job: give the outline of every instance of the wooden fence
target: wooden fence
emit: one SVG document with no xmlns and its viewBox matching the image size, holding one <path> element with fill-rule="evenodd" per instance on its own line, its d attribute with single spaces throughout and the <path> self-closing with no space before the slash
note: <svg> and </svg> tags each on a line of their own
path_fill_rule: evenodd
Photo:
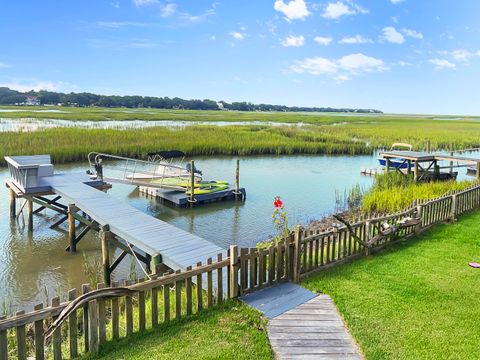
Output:
<svg viewBox="0 0 480 360">
<path fill-rule="evenodd" d="M 83 285 L 80 295 L 93 298 L 71 313 L 66 321 L 45 341 L 45 331 L 80 294 L 76 289 L 70 290 L 64 303 L 56 296 L 46 308 L 43 304 L 37 304 L 32 312 L 19 312 L 9 317 L 0 317 L 0 360 L 16 357 L 23 360 L 32 355 L 38 360 L 49 358 L 57 359 L 74 358 L 86 352 L 96 352 L 101 344 L 111 339 L 118 339 L 171 320 L 196 313 L 230 298 L 235 298 L 281 282 L 298 281 L 309 274 L 365 255 L 399 239 L 417 234 L 437 223 L 455 219 L 456 216 L 480 207 L 480 185 L 466 190 L 449 194 L 438 199 L 417 203 L 405 211 L 385 216 L 374 217 L 336 228 L 329 232 L 306 231 L 300 228 L 282 241 L 267 248 L 239 249 L 235 246 L 231 246 L 224 260 L 220 253 L 215 261 L 211 259 L 180 272 L 152 275 L 149 281 L 126 281 L 121 288 L 135 291 L 133 297 L 129 295 L 94 297 L 100 292 L 91 290 L 89 285 Z M 113 283 L 112 288 L 118 287 L 119 283 Z M 412 219 L 417 219 L 417 223 L 411 223 Z M 97 288 L 104 288 L 102 283 Z"/>
</svg>

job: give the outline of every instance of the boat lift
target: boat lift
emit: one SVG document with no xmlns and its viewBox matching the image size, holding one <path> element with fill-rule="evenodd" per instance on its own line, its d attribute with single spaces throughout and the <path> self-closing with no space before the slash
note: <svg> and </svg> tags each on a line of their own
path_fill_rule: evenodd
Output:
<svg viewBox="0 0 480 360">
<path fill-rule="evenodd" d="M 164 180 L 167 179 L 176 179 L 180 181 L 191 182 L 197 182 L 202 180 L 201 172 L 196 169 L 193 162 L 187 168 L 173 163 L 167 159 L 161 156 L 161 153 L 149 154 L 148 160 L 143 160 L 96 152 L 92 152 L 88 154 L 89 167 L 91 168 L 86 172 L 91 176 L 113 183 L 127 184 L 138 186 L 147 186 L 153 188 L 159 188 L 185 191 L 185 187 L 176 185 L 175 182 Z M 105 167 L 105 161 L 109 161 L 109 166 Z"/>
<path fill-rule="evenodd" d="M 140 192 L 181 207 L 196 203 L 201 204 L 224 200 L 245 200 L 247 191 L 239 186 L 239 159 L 236 163 L 235 182 L 234 187 L 225 182 L 209 181 L 202 181 L 202 172 L 196 168 L 193 160 L 184 166 L 178 165 L 183 163 L 185 154 L 179 151 L 167 151 L 148 154 L 148 160 L 143 160 L 96 152 L 91 152 L 88 156 L 90 169 L 86 172 L 94 180 L 102 180 L 106 182 L 138 186 Z M 197 190 L 216 188 L 214 191 L 202 192 Z M 174 158 L 183 158 L 178 162 L 174 163 Z"/>
</svg>

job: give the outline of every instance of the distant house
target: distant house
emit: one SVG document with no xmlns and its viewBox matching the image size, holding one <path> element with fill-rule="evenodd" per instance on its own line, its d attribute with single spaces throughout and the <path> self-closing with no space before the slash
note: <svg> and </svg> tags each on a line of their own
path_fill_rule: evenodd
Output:
<svg viewBox="0 0 480 360">
<path fill-rule="evenodd" d="M 40 105 L 40 100 L 38 100 L 38 97 L 34 96 L 27 96 L 26 100 L 20 105 L 24 105 L 33 106 Z"/>
</svg>

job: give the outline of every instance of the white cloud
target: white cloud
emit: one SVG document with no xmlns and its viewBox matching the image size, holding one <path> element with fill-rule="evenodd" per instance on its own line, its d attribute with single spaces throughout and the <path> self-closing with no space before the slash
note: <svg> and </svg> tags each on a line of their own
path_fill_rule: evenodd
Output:
<svg viewBox="0 0 480 360">
<path fill-rule="evenodd" d="M 408 62 L 402 60 L 400 61 L 399 62 L 398 60 L 397 65 L 402 67 L 411 66 L 412 64 Z"/>
<path fill-rule="evenodd" d="M 368 13 L 369 11 L 355 4 L 351 1 L 347 1 L 347 4 L 341 1 L 334 2 L 328 3 L 322 15 L 322 17 L 329 19 L 337 19 L 343 16 L 354 15 L 359 13 L 364 14 Z"/>
<path fill-rule="evenodd" d="M 306 4 L 304 0 L 291 0 L 286 3 L 282 0 L 276 0 L 274 4 L 274 9 L 284 14 L 287 21 L 298 20 L 303 20 L 311 14 L 308 9 Z"/>
<path fill-rule="evenodd" d="M 336 81 L 345 81 L 351 79 L 352 76 L 363 73 L 380 72 L 388 69 L 382 60 L 359 53 L 344 56 L 338 59 L 329 59 L 321 57 L 308 58 L 298 61 L 290 67 L 290 70 L 296 73 L 309 73 L 315 75 L 326 75 L 333 76 Z"/>
<path fill-rule="evenodd" d="M 291 66 L 291 70 L 297 73 L 309 73 L 314 75 L 329 74 L 336 74 L 338 70 L 338 67 L 335 60 L 332 60 L 320 57 L 315 57 L 313 58 L 307 58 L 303 60 L 295 62 L 297 63 Z"/>
<path fill-rule="evenodd" d="M 474 56 L 475 54 L 467 50 L 463 49 L 457 49 L 453 51 L 452 50 L 451 55 L 455 61 L 465 63 L 469 63 L 470 58 Z"/>
<path fill-rule="evenodd" d="M 157 4 L 158 2 L 158 0 L 133 0 L 134 5 L 137 6 L 144 6 L 148 5 Z"/>
<path fill-rule="evenodd" d="M 193 15 L 187 12 L 179 14 L 179 18 L 184 21 L 191 23 L 198 23 L 205 20 L 210 17 L 214 15 L 215 15 L 215 6 L 210 7 L 212 8 L 206 10 L 202 13 L 198 15 Z"/>
<path fill-rule="evenodd" d="M 174 3 L 168 3 L 160 7 L 161 17 L 166 18 L 171 16 L 175 13 L 177 9 L 177 5 Z"/>
<path fill-rule="evenodd" d="M 340 40 L 339 43 L 342 44 L 361 44 L 370 43 L 374 42 L 370 39 L 357 34 L 357 35 L 350 37 L 346 37 Z"/>
<path fill-rule="evenodd" d="M 352 79 L 349 76 L 345 75 L 339 75 L 334 78 L 337 82 L 344 82 Z"/>
<path fill-rule="evenodd" d="M 382 71 L 387 69 L 382 60 L 373 57 L 367 56 L 361 53 L 347 55 L 339 59 L 338 62 L 340 68 L 354 73 L 365 72 L 371 72 Z"/>
<path fill-rule="evenodd" d="M 212 35 L 208 38 L 212 41 L 215 41 L 216 40 L 216 36 L 214 35 Z"/>
<path fill-rule="evenodd" d="M 118 29 L 124 27 L 147 27 L 151 25 L 147 23 L 138 22 L 122 21 L 98 21 L 96 24 L 97 27 L 101 28 L 114 29 Z"/>
<path fill-rule="evenodd" d="M 384 27 L 382 30 L 382 34 L 380 38 L 388 42 L 396 44 L 401 44 L 405 42 L 405 40 L 404 36 L 393 27 L 389 26 L 390 27 Z"/>
<path fill-rule="evenodd" d="M 455 69 L 456 67 L 456 65 L 445 59 L 433 58 L 435 59 L 430 59 L 429 62 L 435 66 L 437 70 L 446 69 Z"/>
<path fill-rule="evenodd" d="M 404 1 L 405 0 L 390 0 L 391 3 L 396 5 L 397 4 L 398 4 Z"/>
<path fill-rule="evenodd" d="M 7 68 L 12 67 L 8 64 L 3 62 L 0 62 L 0 69 L 3 68 Z"/>
<path fill-rule="evenodd" d="M 314 39 L 315 42 L 321 45 L 329 45 L 332 41 L 333 39 L 330 37 L 316 36 Z"/>
<path fill-rule="evenodd" d="M 303 35 L 297 36 L 290 35 L 281 41 L 281 45 L 285 47 L 299 47 L 304 45 L 305 41 L 305 39 Z"/>
<path fill-rule="evenodd" d="M 476 53 L 477 56 L 480 56 L 480 51 L 479 49 Z"/>
<path fill-rule="evenodd" d="M 34 81 L 30 82 L 16 81 L 12 81 L 7 83 L 0 83 L 0 87 L 5 87 L 22 92 L 27 92 L 31 90 L 38 91 L 42 90 L 55 91 L 59 91 L 63 89 L 69 88 L 73 88 L 67 84 L 63 82 L 43 81 Z"/>
<path fill-rule="evenodd" d="M 237 31 L 233 31 L 229 33 L 235 40 L 243 40 L 245 38 L 245 34 Z"/>
<path fill-rule="evenodd" d="M 410 37 L 421 40 L 423 40 L 423 34 L 415 30 L 403 28 L 402 30 L 401 28 L 402 33 L 407 36 Z"/>
</svg>

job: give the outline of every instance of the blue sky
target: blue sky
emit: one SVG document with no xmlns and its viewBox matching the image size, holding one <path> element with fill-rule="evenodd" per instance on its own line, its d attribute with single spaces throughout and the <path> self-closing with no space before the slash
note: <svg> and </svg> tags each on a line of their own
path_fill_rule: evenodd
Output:
<svg viewBox="0 0 480 360">
<path fill-rule="evenodd" d="M 480 115 L 480 1 L 365 0 L 306 1 L 302 0 L 213 1 L 126 0 L 12 1 L 2 0 L 0 6 L 0 85 L 23 90 L 43 88 L 58 91 L 86 91 L 107 94 L 164 96 L 307 106 L 358 107 L 377 108 L 387 112 L 410 113 L 465 114 Z"/>
</svg>

